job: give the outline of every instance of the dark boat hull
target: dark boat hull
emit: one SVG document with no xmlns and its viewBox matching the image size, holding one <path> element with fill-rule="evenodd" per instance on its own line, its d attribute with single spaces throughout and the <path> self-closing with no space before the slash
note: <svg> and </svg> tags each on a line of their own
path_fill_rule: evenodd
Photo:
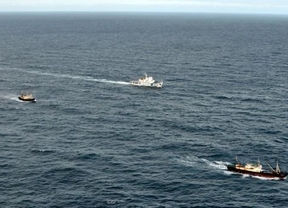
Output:
<svg viewBox="0 0 288 208">
<path fill-rule="evenodd" d="M 19 100 L 30 102 L 36 102 L 36 98 L 26 99 L 24 99 L 20 97 L 19 98 L 18 96 Z"/>
<path fill-rule="evenodd" d="M 236 173 L 247 174 L 253 176 L 257 176 L 265 178 L 273 179 L 274 178 L 282 180 L 284 180 L 288 174 L 286 173 L 281 173 L 279 174 L 271 172 L 254 172 L 245 170 L 237 169 L 236 170 L 235 166 L 229 165 L 227 167 L 228 171 L 234 172 Z"/>
</svg>

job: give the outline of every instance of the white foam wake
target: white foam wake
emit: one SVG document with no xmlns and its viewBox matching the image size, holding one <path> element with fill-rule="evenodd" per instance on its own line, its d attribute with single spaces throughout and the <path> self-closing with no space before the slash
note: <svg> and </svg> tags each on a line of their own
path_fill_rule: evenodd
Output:
<svg viewBox="0 0 288 208">
<path fill-rule="evenodd" d="M 90 81 L 92 81 L 105 83 L 120 84 L 125 85 L 129 85 L 129 82 L 119 81 L 115 81 L 103 79 L 98 79 L 90 78 L 85 80 Z"/>
<path fill-rule="evenodd" d="M 247 174 L 243 174 L 239 173 L 242 175 L 242 178 L 246 178 L 250 177 L 255 178 L 261 180 L 282 180 L 278 178 L 277 177 L 273 178 L 267 178 L 259 176 L 254 176 Z M 233 173 L 236 174 L 240 174 L 238 173 Z"/>
<path fill-rule="evenodd" d="M 20 102 L 24 102 L 20 100 L 19 101 L 18 96 L 20 95 L 10 94 L 0 94 L 0 98 L 3 99 L 15 101 Z"/>
<path fill-rule="evenodd" d="M 214 169 L 225 170 L 227 169 L 227 165 L 231 163 L 227 162 L 221 161 L 210 161 L 206 159 L 202 158 L 199 158 L 195 156 L 186 156 L 185 158 L 181 158 L 177 159 L 176 160 L 188 166 L 203 166 L 203 165 L 207 167 L 208 164 L 208 167 L 212 167 Z"/>
<path fill-rule="evenodd" d="M 227 165 L 231 163 L 223 161 L 210 161 L 206 159 L 202 158 L 199 158 L 195 156 L 187 156 L 184 158 L 175 159 L 179 162 L 187 166 L 196 167 L 197 167 L 201 169 L 212 169 L 218 171 L 222 171 L 225 173 L 223 174 L 229 175 L 234 174 L 227 170 Z"/>
<path fill-rule="evenodd" d="M 11 69 L 14 70 L 21 71 L 21 72 L 40 75 L 47 76 L 49 76 L 57 78 L 61 78 L 78 79 L 87 81 L 91 81 L 105 83 L 117 84 L 128 85 L 129 83 L 130 82 L 120 81 L 116 81 L 104 79 L 98 79 L 88 76 L 80 76 L 65 74 L 49 73 L 45 72 L 41 72 L 28 70 L 16 69 Z"/>
<path fill-rule="evenodd" d="M 187 166 L 195 166 L 200 164 L 201 163 L 201 159 L 195 156 L 187 156 L 183 158 L 176 158 L 176 162 L 177 160 L 178 162 L 183 164 Z"/>
<path fill-rule="evenodd" d="M 204 159 L 202 159 L 205 163 L 214 168 L 218 169 L 225 170 L 227 169 L 227 165 L 231 163 L 228 162 L 220 161 L 212 161 L 212 162 L 208 160 Z"/>
</svg>

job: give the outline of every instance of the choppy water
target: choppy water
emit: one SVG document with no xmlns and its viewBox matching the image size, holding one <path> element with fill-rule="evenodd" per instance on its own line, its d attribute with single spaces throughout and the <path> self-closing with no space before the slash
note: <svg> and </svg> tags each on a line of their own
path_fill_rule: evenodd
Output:
<svg viewBox="0 0 288 208">
<path fill-rule="evenodd" d="M 273 165 L 277 157 L 283 170 L 288 170 L 287 142 L 288 138 L 287 120 L 288 116 L 288 76 L 287 69 L 288 39 L 288 16 L 262 16 L 147 14 L 133 14 L 53 13 L 25 14 L 1 13 L 0 18 L 0 197 L 0 207 L 264 207 L 285 207 L 288 203 L 288 190 L 287 181 L 266 180 L 233 174 L 226 171 L 226 165 L 233 162 L 236 155 L 243 162 L 256 162 L 259 158 L 265 167 L 267 162 Z M 146 89 L 129 86 L 128 82 L 146 73 L 165 83 L 162 89 Z M 38 98 L 36 103 L 19 102 L 17 98 L 21 91 L 31 92 Z"/>
</svg>

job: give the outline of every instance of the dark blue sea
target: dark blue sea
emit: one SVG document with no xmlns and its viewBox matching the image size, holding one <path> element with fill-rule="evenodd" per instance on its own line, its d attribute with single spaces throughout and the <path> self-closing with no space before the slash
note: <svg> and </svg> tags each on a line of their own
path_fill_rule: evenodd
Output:
<svg viewBox="0 0 288 208">
<path fill-rule="evenodd" d="M 225 166 L 234 162 L 236 156 L 240 162 L 255 162 L 259 159 L 266 170 L 268 163 L 274 167 L 278 158 L 282 171 L 288 171 L 288 20 L 288 16 L 200 14 L 130 13 L 0 13 L 0 207 L 160 207 L 166 208 L 187 207 L 255 207 L 259 208 L 286 207 L 288 203 L 288 181 L 272 180 L 229 173 Z M 140 88 L 129 85 L 129 81 L 142 77 L 145 72 L 156 80 L 165 82 L 162 89 Z M 36 104 L 17 100 L 21 92 L 31 92 L 37 99 Z"/>
</svg>

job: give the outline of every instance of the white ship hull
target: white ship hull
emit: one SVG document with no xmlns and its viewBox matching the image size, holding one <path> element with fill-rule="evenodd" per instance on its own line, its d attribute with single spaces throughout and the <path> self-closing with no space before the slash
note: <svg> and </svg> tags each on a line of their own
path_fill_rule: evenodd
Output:
<svg viewBox="0 0 288 208">
<path fill-rule="evenodd" d="M 156 88 L 162 88 L 163 84 L 163 82 L 151 83 L 143 83 L 136 81 L 132 81 L 131 80 L 130 85 L 141 87 L 145 87 Z"/>
</svg>

